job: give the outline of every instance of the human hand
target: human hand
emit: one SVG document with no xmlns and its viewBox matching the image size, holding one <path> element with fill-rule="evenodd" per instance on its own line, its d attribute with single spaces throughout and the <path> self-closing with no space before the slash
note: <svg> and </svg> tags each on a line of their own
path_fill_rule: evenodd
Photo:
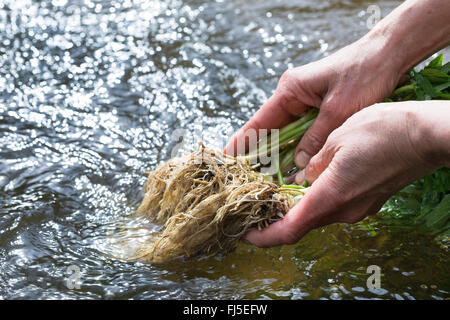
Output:
<svg viewBox="0 0 450 320">
<path fill-rule="evenodd" d="M 310 106 L 321 108 L 316 120 L 306 133 L 297 148 L 296 165 L 301 168 L 305 167 L 311 156 L 319 151 L 329 134 L 350 116 L 361 109 L 381 100 L 390 95 L 401 77 L 399 70 L 395 65 L 395 60 L 388 59 L 389 55 L 383 48 L 382 39 L 368 39 L 364 38 L 321 60 L 303 66 L 288 70 L 283 74 L 273 95 L 231 139 L 225 149 L 227 154 L 236 154 L 246 150 L 236 150 L 249 130 L 270 129 L 280 128 L 293 121 Z"/>
<path fill-rule="evenodd" d="M 274 94 L 249 121 L 232 138 L 225 149 L 225 153 L 236 154 L 238 145 L 245 137 L 245 132 L 251 129 L 272 129 L 279 128 L 293 121 L 295 117 L 303 113 L 308 106 L 320 108 L 319 116 L 303 138 L 296 150 L 295 162 L 298 167 L 304 168 L 311 157 L 320 150 L 329 133 L 339 126 L 350 116 L 361 109 L 380 101 L 390 95 L 406 72 L 424 58 L 444 47 L 450 42 L 450 2 L 446 0 L 432 0 L 412 1 L 404 2 L 383 19 L 362 38 L 356 42 L 319 61 L 286 71 L 281 78 Z"/>
<path fill-rule="evenodd" d="M 335 222 L 354 223 L 368 215 L 377 213 L 389 197 L 407 185 L 442 166 L 450 166 L 450 103 L 441 101 L 415 102 L 403 102 L 378 104 L 365 109 L 352 116 L 340 127 L 331 133 L 322 149 L 311 160 L 305 169 L 299 175 L 306 179 L 312 185 L 302 200 L 281 220 L 260 231 L 253 230 L 246 236 L 247 240 L 259 247 L 264 247 L 295 243 L 305 234 L 312 229 Z"/>
</svg>

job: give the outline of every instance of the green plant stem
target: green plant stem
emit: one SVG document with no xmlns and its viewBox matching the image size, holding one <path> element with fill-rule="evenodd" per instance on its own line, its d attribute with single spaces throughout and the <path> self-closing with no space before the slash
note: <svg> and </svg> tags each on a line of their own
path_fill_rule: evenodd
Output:
<svg viewBox="0 0 450 320">
<path fill-rule="evenodd" d="M 282 172 L 280 168 L 280 162 L 279 157 L 276 162 L 276 168 L 278 181 L 280 185 L 283 185 L 284 183 L 284 178 Z"/>
<path fill-rule="evenodd" d="M 273 141 L 269 144 L 262 145 L 257 151 L 252 153 L 245 156 L 248 160 L 255 159 L 263 155 L 267 155 L 272 154 L 273 151 L 277 150 L 281 150 L 288 145 L 297 141 L 298 142 L 302 136 L 303 136 L 307 129 L 311 126 L 315 119 L 317 113 L 314 114 L 310 113 L 306 119 L 307 121 L 298 127 L 293 128 L 289 131 L 284 131 L 279 137 L 278 141 Z"/>
<path fill-rule="evenodd" d="M 256 156 L 273 149 L 275 147 L 283 143 L 287 142 L 291 138 L 297 135 L 305 126 L 309 127 L 308 123 L 317 117 L 318 111 L 317 109 L 311 109 L 306 112 L 304 116 L 294 122 L 291 123 L 280 129 L 278 141 L 271 141 L 271 135 L 268 136 L 260 141 L 259 144 L 260 145 L 257 149 L 253 154 L 248 156 Z"/>
<path fill-rule="evenodd" d="M 306 188 L 304 187 L 299 185 L 295 185 L 291 184 L 289 185 L 281 185 L 280 188 L 292 189 L 303 190 Z"/>
<path fill-rule="evenodd" d="M 439 92 L 446 89 L 450 87 L 450 81 L 436 86 L 435 85 L 434 89 Z"/>
<path fill-rule="evenodd" d="M 281 192 L 293 195 L 304 195 L 305 193 L 305 189 L 303 186 L 293 185 L 281 185 L 279 190 Z"/>
<path fill-rule="evenodd" d="M 407 94 L 414 93 L 414 86 L 413 84 L 409 84 L 404 86 L 403 86 L 395 90 L 391 96 L 393 97 Z"/>
<path fill-rule="evenodd" d="M 293 146 L 285 150 L 281 156 L 280 157 L 280 168 L 282 172 L 283 172 L 292 165 L 294 161 L 294 157 L 296 145 L 293 145 Z"/>
<path fill-rule="evenodd" d="M 297 120 L 287 125 L 280 130 L 280 136 L 283 136 L 284 134 L 289 132 L 302 125 L 308 121 L 316 117 L 318 113 L 318 109 L 311 109 L 306 112 L 304 116 Z"/>
</svg>

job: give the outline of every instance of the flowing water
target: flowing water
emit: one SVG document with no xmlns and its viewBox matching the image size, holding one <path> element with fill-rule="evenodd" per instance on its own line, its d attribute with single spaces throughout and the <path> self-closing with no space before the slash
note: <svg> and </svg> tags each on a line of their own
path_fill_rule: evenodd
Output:
<svg viewBox="0 0 450 320">
<path fill-rule="evenodd" d="M 182 137 L 186 149 L 200 139 L 212 146 L 221 147 L 230 132 L 242 125 L 273 91 L 279 77 L 285 69 L 321 58 L 367 33 L 368 6 L 376 2 L 384 16 L 401 1 L 299 0 L 218 0 L 214 1 L 148 0 L 55 0 L 51 1 L 3 0 L 0 4 L 0 299 L 64 299 L 68 298 L 121 299 L 213 298 L 336 299 L 384 298 L 389 299 L 444 299 L 450 297 L 449 254 L 432 237 L 408 233 L 393 233 L 385 227 L 332 225 L 312 232 L 296 245 L 264 250 L 243 244 L 231 255 L 189 263 L 179 262 L 159 266 L 115 260 L 108 256 L 108 236 L 122 218 L 134 211 L 142 197 L 141 189 L 145 180 L 143 172 L 168 159 Z M 368 289 L 366 268 L 374 264 L 381 268 L 381 289 Z"/>
</svg>

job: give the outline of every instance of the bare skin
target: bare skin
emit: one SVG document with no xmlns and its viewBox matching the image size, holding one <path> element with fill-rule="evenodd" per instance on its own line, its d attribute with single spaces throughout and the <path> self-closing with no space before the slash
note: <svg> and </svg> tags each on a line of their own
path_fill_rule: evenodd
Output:
<svg viewBox="0 0 450 320">
<path fill-rule="evenodd" d="M 251 231 L 245 239 L 258 246 L 263 247 L 296 243 L 302 236 L 312 229 L 335 222 L 354 223 L 361 220 L 368 215 L 377 213 L 388 198 L 410 183 L 439 168 L 450 165 L 450 102 L 440 101 L 385 103 L 371 106 L 353 115 L 340 127 L 332 132 L 320 152 L 313 157 L 304 171 L 306 179 L 313 184 L 305 197 L 280 221 L 261 231 Z"/>
<path fill-rule="evenodd" d="M 309 183 L 315 181 L 308 194 L 283 220 L 260 232 L 252 231 L 246 238 L 257 246 L 271 246 L 297 241 L 308 231 L 321 225 L 336 222 L 354 222 L 379 209 L 388 197 L 407 184 L 436 168 L 427 162 L 419 163 L 412 159 L 404 159 L 398 163 L 396 158 L 380 157 L 380 150 L 392 153 L 391 147 L 382 145 L 395 140 L 399 146 L 409 144 L 401 141 L 407 134 L 398 130 L 395 135 L 386 136 L 386 132 L 378 131 L 379 138 L 378 142 L 362 124 L 381 128 L 381 122 L 402 117 L 391 111 L 383 120 L 380 114 L 377 125 L 362 114 L 339 128 L 347 119 L 359 111 L 388 97 L 410 68 L 429 55 L 450 43 L 450 0 L 407 0 L 381 21 L 365 36 L 354 43 L 319 61 L 288 70 L 283 74 L 273 95 L 233 137 L 225 148 L 225 152 L 232 154 L 237 153 L 237 146 L 249 129 L 267 129 L 280 128 L 294 120 L 310 106 L 317 107 L 320 111 L 317 119 L 298 145 L 295 158 L 296 165 L 303 170 L 296 177 L 296 182 L 300 184 L 307 178 Z M 376 166 L 383 174 L 378 173 L 377 180 L 367 179 L 368 171 L 373 171 Z M 322 150 L 337 146 L 343 150 L 336 159 L 333 152 Z M 392 122 L 390 127 L 383 128 L 389 132 L 394 132 L 398 122 Z M 377 194 L 370 203 L 364 197 Z M 356 181 L 366 183 L 356 190 Z M 365 145 L 371 145 L 378 150 L 369 150 Z M 332 134 L 335 138 L 330 142 L 326 139 Z M 348 167 L 352 167 L 353 173 L 347 172 Z M 323 160 L 324 154 L 329 157 L 328 161 Z M 351 131 L 354 135 L 353 140 L 349 138 Z M 320 158 L 313 157 L 319 152 Z M 377 158 L 380 162 L 372 163 Z"/>
</svg>

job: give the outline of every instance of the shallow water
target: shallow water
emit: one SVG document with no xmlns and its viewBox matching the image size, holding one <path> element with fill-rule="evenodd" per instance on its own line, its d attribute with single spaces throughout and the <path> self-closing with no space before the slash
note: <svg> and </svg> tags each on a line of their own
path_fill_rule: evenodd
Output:
<svg viewBox="0 0 450 320">
<path fill-rule="evenodd" d="M 229 133 L 243 124 L 275 88 L 277 79 L 286 68 L 319 59 L 366 33 L 367 7 L 375 1 L 260 0 L 256 1 L 164 1 L 160 0 L 74 1 L 7 1 L 0 2 L 0 298 L 105 298 L 128 299 L 204 298 L 347 299 L 372 298 L 403 299 L 441 299 L 450 297 L 449 254 L 430 237 L 407 233 L 393 234 L 387 228 L 369 229 L 363 225 L 352 227 L 336 225 L 313 231 L 297 245 L 263 250 L 243 244 L 231 255 L 186 264 L 182 262 L 156 266 L 114 260 L 107 256 L 107 236 L 119 220 L 135 210 L 141 198 L 141 188 L 145 180 L 143 173 L 169 157 L 182 136 L 185 150 L 201 139 L 209 145 L 221 147 Z M 366 289 L 366 267 L 377 264 L 382 269 L 381 289 Z M 401 1 L 376 1 L 384 16 Z"/>
</svg>

